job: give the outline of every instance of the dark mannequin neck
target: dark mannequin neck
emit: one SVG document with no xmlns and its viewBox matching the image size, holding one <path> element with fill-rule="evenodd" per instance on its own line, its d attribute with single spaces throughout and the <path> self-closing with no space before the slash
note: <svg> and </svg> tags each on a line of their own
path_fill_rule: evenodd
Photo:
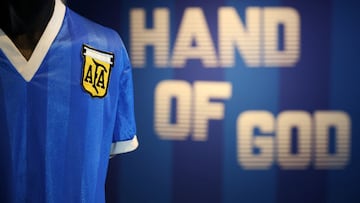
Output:
<svg viewBox="0 0 360 203">
<path fill-rule="evenodd" d="M 4 5 L 1 5 L 1 16 L 0 24 L 1 28 L 12 41 L 26 59 L 28 60 L 31 56 L 50 19 L 52 15 L 54 7 L 54 0 L 32 0 L 34 1 L 26 0 L 5 0 Z"/>
</svg>

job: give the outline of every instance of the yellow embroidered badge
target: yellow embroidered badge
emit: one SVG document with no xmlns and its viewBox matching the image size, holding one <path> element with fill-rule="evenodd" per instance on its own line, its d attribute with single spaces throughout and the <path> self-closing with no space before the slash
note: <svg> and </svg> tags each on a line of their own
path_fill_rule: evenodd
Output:
<svg viewBox="0 0 360 203">
<path fill-rule="evenodd" d="M 83 68 L 82 81 L 81 83 L 85 91 L 93 97 L 97 97 L 101 98 L 106 96 L 109 84 L 111 69 L 113 67 L 114 59 L 114 54 L 98 50 L 84 44 L 82 50 L 82 54 L 84 58 Z"/>
</svg>

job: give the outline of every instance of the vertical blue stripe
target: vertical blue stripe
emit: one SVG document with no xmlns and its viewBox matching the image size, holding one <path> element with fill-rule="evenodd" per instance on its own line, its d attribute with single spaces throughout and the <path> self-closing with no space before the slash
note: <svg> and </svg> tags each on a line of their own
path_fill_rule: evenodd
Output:
<svg viewBox="0 0 360 203">
<path fill-rule="evenodd" d="M 251 68 L 246 65 L 242 54 L 236 54 L 236 66 L 226 70 L 226 80 L 231 81 L 233 86 L 233 95 L 230 101 L 226 104 L 227 108 L 224 132 L 225 140 L 224 146 L 225 150 L 223 166 L 223 202 L 229 203 L 238 202 L 246 203 L 261 202 L 276 202 L 276 194 L 277 190 L 276 185 L 277 178 L 276 161 L 273 159 L 273 165 L 269 169 L 263 170 L 246 170 L 238 160 L 237 154 L 239 149 L 244 146 L 238 146 L 238 136 L 236 131 L 239 127 L 236 122 L 238 118 L 244 111 L 251 110 L 261 110 L 268 111 L 276 116 L 278 112 L 279 94 L 279 67 L 265 68 L 267 67 Z M 226 0 L 227 5 L 236 8 L 237 12 L 246 27 L 246 9 L 252 6 L 258 7 L 279 6 L 279 0 L 265 1 L 246 1 Z M 264 34 L 263 27 L 259 31 Z M 261 46 L 264 46 L 264 42 L 261 40 Z"/>
<path fill-rule="evenodd" d="M 6 108 L 5 100 L 4 87 L 3 82 L 0 76 L 0 133 L 1 137 L 0 148 L 0 161 L 1 159 L 0 166 L 0 202 L 10 202 L 12 194 L 12 187 L 14 187 L 12 184 L 12 179 L 13 175 L 12 171 L 14 170 L 12 166 L 11 146 L 10 135 L 8 131 L 8 124 L 6 116 L 6 111 L 5 106 Z M 0 60 L 0 68 L 3 64 Z M 4 72 L 0 70 L 0 74 Z"/>
<path fill-rule="evenodd" d="M 358 25 L 360 18 L 359 7 L 360 5 L 358 1 L 350 1 L 332 0 L 332 14 L 331 59 L 330 108 L 342 110 L 349 114 L 351 121 L 351 142 L 350 159 L 349 163 L 343 170 L 337 171 L 330 171 L 328 176 L 327 199 L 329 203 L 344 202 L 360 202 L 359 188 L 358 184 L 360 181 L 359 170 L 360 172 L 360 164 L 359 160 L 360 154 L 360 136 L 359 138 L 360 130 L 360 93 L 359 89 L 360 85 L 359 75 L 360 75 L 359 63 L 360 49 L 359 51 L 360 41 L 360 28 Z"/>
<path fill-rule="evenodd" d="M 71 88 L 63 91 L 66 91 L 65 95 L 69 96 L 68 124 L 65 132 L 67 135 L 64 141 L 65 148 L 63 152 L 64 156 L 64 183 L 72 183 L 63 188 L 65 194 L 69 194 L 73 197 L 73 201 L 82 201 L 83 196 L 81 183 L 86 166 L 85 163 L 85 158 L 91 154 L 86 155 L 85 148 L 85 140 L 83 140 L 88 138 L 80 135 L 86 135 L 87 124 L 87 120 L 89 117 L 87 109 L 89 108 L 87 100 L 82 93 L 81 86 L 81 74 L 82 66 L 81 49 L 82 43 L 87 40 L 87 30 L 84 29 L 86 25 L 81 29 L 77 28 L 75 23 L 79 20 L 73 15 L 66 20 L 63 26 L 64 30 L 68 30 L 72 33 L 63 33 L 67 35 L 61 35 L 62 40 L 70 40 L 75 43 L 67 44 L 71 47 L 68 54 L 70 63 L 69 65 L 72 70 L 70 75 L 68 75 Z M 83 36 L 82 40 L 76 40 L 75 36 Z M 66 200 L 68 197 L 57 197 Z M 68 11 L 65 15 L 70 15 Z M 75 161 L 77 164 L 73 164 Z"/>
<path fill-rule="evenodd" d="M 71 72 L 73 68 L 71 64 L 72 58 L 71 52 L 63 53 L 63 49 L 70 50 L 71 43 L 66 43 L 72 39 L 66 32 L 68 27 L 67 21 L 64 21 L 63 27 L 54 41 L 44 61 L 49 64 L 57 64 L 57 66 L 51 66 L 48 75 L 48 83 L 47 96 L 48 94 L 47 109 L 48 115 L 52 115 L 47 120 L 47 134 L 49 135 L 49 139 L 46 143 L 46 153 L 45 157 L 46 161 L 46 194 L 48 202 L 59 201 L 67 201 L 64 197 L 64 188 L 68 187 L 65 176 L 65 168 L 67 157 L 65 157 L 67 140 L 69 139 L 68 132 L 70 93 L 71 85 L 72 81 L 70 79 Z M 62 57 L 59 61 L 59 58 L 60 52 Z M 65 58 L 68 60 L 61 60 Z"/>
<path fill-rule="evenodd" d="M 2 102 L 4 106 L 2 107 L 4 118 L 3 116 L 4 122 L 1 122 L 2 129 L 4 134 L 0 134 L 4 140 L 8 145 L 3 147 L 2 150 L 4 150 L 3 156 L 7 156 L 9 162 L 2 162 L 4 169 L 9 171 L 4 173 L 10 185 L 6 185 L 7 189 L 12 192 L 7 193 L 7 198 L 16 200 L 17 201 L 25 201 L 27 184 L 26 183 L 27 177 L 26 172 L 27 162 L 26 164 L 27 156 L 27 148 L 26 125 L 27 127 L 26 111 L 27 107 L 26 102 L 26 83 L 17 71 L 10 63 L 1 51 L 1 80 L 3 98 Z M 26 115 L 24 116 L 18 116 L 20 115 Z"/>
<path fill-rule="evenodd" d="M 223 135 L 222 130 L 224 125 L 222 120 L 208 120 L 208 129 L 207 140 L 203 142 L 192 140 L 193 133 L 190 133 L 188 140 L 182 141 L 174 141 L 173 154 L 173 191 L 172 202 L 176 203 L 189 202 L 220 202 L 222 197 L 221 183 L 222 175 L 222 168 L 221 166 L 223 154 Z M 224 5 L 222 0 L 211 1 L 205 4 L 203 2 L 199 3 L 189 0 L 177 0 L 175 4 L 175 11 L 173 27 L 176 31 L 173 36 L 176 37 L 184 12 L 186 8 L 196 6 L 201 8 L 204 13 L 207 23 L 215 47 L 217 43 L 217 10 L 219 6 Z M 203 66 L 200 60 L 195 59 L 193 60 L 188 60 L 184 68 L 174 70 L 174 79 L 179 80 L 184 80 L 189 82 L 192 86 L 194 81 L 224 81 L 224 73 L 222 69 L 218 68 L 210 69 Z M 194 125 L 194 119 L 190 122 Z M 173 46 L 175 41 L 171 42 Z M 194 108 L 192 112 L 196 111 Z"/>
<path fill-rule="evenodd" d="M 27 130 L 26 134 L 32 136 L 27 138 L 27 157 L 26 161 L 27 165 L 27 190 L 26 197 L 30 199 L 26 201 L 46 202 L 46 179 L 44 174 L 46 174 L 45 159 L 45 144 L 47 141 L 46 133 L 47 119 L 47 106 L 48 102 L 47 97 L 47 88 L 48 79 L 47 74 L 48 70 L 46 66 L 40 66 L 40 67 L 37 73 L 27 85 Z"/>
<path fill-rule="evenodd" d="M 331 2 L 327 0 L 316 2 L 311 2 L 286 0 L 282 0 L 283 4 L 293 7 L 298 10 L 301 17 L 301 53 L 299 62 L 295 67 L 290 70 L 285 70 L 281 71 L 280 84 L 280 108 L 285 110 L 288 109 L 299 109 L 307 111 L 312 114 L 314 110 L 323 109 L 328 109 L 329 90 L 330 46 L 330 35 L 331 29 L 330 25 L 331 13 Z M 277 200 L 279 203 L 292 202 L 326 202 L 327 171 L 319 170 L 315 170 L 312 164 L 307 170 L 301 171 L 293 171 L 279 170 L 278 175 L 278 186 Z"/>
</svg>

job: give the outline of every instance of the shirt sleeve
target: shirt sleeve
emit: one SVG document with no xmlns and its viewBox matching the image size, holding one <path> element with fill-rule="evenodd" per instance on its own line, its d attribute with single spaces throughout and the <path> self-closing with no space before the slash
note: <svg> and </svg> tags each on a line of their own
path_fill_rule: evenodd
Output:
<svg viewBox="0 0 360 203">
<path fill-rule="evenodd" d="M 120 85 L 116 119 L 113 137 L 113 143 L 112 143 L 110 155 L 114 155 L 129 152 L 135 150 L 138 146 L 138 142 L 136 134 L 136 127 L 134 111 L 134 98 L 133 89 L 132 70 L 130 61 L 126 49 L 121 41 L 121 47 L 120 58 L 118 62 L 122 67 L 122 71 L 120 76 L 119 85 Z"/>
</svg>

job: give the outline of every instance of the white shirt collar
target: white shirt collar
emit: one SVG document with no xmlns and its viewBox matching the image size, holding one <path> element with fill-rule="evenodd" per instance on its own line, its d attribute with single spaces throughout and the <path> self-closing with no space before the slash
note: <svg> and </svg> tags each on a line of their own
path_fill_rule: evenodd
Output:
<svg viewBox="0 0 360 203">
<path fill-rule="evenodd" d="M 65 14 L 66 8 L 64 4 L 59 0 L 55 0 L 55 5 L 53 14 L 47 25 L 31 56 L 29 60 L 26 60 L 24 56 L 20 52 L 14 44 L 4 32 L 0 28 L 0 48 L 22 77 L 28 82 L 31 80 L 39 68 L 53 42 L 60 30 Z"/>
</svg>

